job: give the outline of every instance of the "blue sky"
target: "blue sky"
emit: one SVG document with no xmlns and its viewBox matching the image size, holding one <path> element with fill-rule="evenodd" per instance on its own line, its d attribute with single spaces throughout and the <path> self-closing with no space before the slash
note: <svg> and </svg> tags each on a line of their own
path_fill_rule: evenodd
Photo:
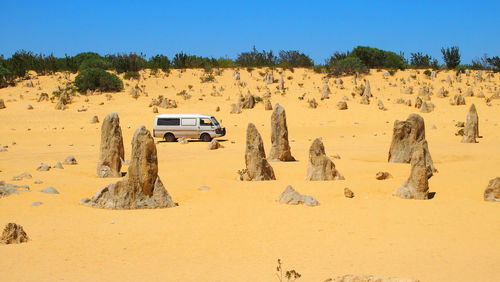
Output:
<svg viewBox="0 0 500 282">
<path fill-rule="evenodd" d="M 260 50 L 299 50 L 311 56 L 317 64 L 322 62 L 336 51 L 346 51 L 358 45 L 366 45 L 396 52 L 403 51 L 408 58 L 411 52 L 426 52 L 442 62 L 440 50 L 443 46 L 459 45 L 463 63 L 470 63 L 471 59 L 487 54 L 500 56 L 500 1 L 244 1 L 67 1 L 12 1 L 0 0 L 0 53 L 8 57 L 17 50 L 22 49 L 60 56 L 87 51 L 93 51 L 103 54 L 121 52 L 144 52 L 148 57 L 160 53 L 171 57 L 178 52 L 206 56 L 235 58 L 238 53 L 250 50 L 254 45 Z"/>
</svg>

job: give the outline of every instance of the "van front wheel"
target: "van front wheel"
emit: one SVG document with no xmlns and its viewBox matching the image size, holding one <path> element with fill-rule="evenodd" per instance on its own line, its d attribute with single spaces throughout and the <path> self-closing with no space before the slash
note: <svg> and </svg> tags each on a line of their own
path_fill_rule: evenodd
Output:
<svg viewBox="0 0 500 282">
<path fill-rule="evenodd" d="M 212 138 L 209 134 L 205 133 L 203 133 L 200 137 L 200 139 L 204 142 L 209 142 L 213 139 Z"/>
<path fill-rule="evenodd" d="M 175 142 L 175 136 L 171 133 L 167 133 L 166 135 L 165 133 L 164 140 L 167 142 Z"/>
</svg>

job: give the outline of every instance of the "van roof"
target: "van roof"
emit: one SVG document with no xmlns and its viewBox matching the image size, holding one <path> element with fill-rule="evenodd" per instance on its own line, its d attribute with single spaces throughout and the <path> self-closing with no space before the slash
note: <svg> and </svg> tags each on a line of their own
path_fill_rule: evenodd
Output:
<svg viewBox="0 0 500 282">
<path fill-rule="evenodd" d="M 155 118 L 208 118 L 212 117 L 212 115 L 196 114 L 160 114 L 155 116 L 157 117 Z"/>
</svg>

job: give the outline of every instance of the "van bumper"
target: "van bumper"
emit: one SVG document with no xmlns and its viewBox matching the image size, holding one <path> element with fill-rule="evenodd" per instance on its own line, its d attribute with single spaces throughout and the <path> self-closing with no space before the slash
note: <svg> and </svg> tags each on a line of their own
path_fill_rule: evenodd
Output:
<svg viewBox="0 0 500 282">
<path fill-rule="evenodd" d="M 226 134 L 226 129 L 224 128 L 220 128 L 216 129 L 216 134 L 220 136 L 225 136 Z"/>
</svg>

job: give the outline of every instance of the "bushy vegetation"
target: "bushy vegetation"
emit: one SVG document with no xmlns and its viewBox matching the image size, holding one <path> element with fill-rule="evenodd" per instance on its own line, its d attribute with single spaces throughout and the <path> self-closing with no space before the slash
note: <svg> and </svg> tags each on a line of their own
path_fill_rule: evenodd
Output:
<svg viewBox="0 0 500 282">
<path fill-rule="evenodd" d="M 254 45 L 252 51 L 240 53 L 237 57 L 236 62 L 237 65 L 245 67 L 273 67 L 277 65 L 278 60 L 276 56 L 274 55 L 272 51 L 268 52 L 264 50 L 261 52 L 259 52 Z"/>
<path fill-rule="evenodd" d="M 330 64 L 328 66 L 329 73 L 330 73 L 336 76 L 345 75 L 351 75 L 357 73 L 367 73 L 368 71 L 367 67 L 363 63 L 360 59 L 356 57 L 352 57 L 348 56 L 348 57 L 338 60 L 330 60 Z"/>
<path fill-rule="evenodd" d="M 114 74 L 109 73 L 101 68 L 89 68 L 84 70 L 77 75 L 75 79 L 75 85 L 80 92 L 84 92 L 88 89 L 93 90 L 97 90 L 113 92 L 114 91 L 119 91 L 123 89 L 123 82 Z"/>
<path fill-rule="evenodd" d="M 110 54 L 103 56 L 94 52 L 84 52 L 73 56 L 65 55 L 64 57 L 58 58 L 53 55 L 36 54 L 30 51 L 20 50 L 15 52 L 9 59 L 0 54 L 0 88 L 15 84 L 18 79 L 27 79 L 28 71 L 33 71 L 40 75 L 46 75 L 65 71 L 74 73 L 92 69 L 98 69 L 125 73 L 124 77 L 128 79 L 132 77 L 139 78 L 138 72 L 143 69 L 150 68 L 154 74 L 160 69 L 165 72 L 169 72 L 171 68 L 181 69 L 194 68 L 203 68 L 206 73 L 211 73 L 215 76 L 219 75 L 221 68 L 241 67 L 251 71 L 256 68 L 266 67 L 271 68 L 279 67 L 292 70 L 298 67 L 310 68 L 317 73 L 322 73 L 326 72 L 335 75 L 344 75 L 368 72 L 370 68 L 385 69 L 391 72 L 408 67 L 415 68 L 425 68 L 440 69 L 438 61 L 430 56 L 419 52 L 411 54 L 409 62 L 404 58 L 404 54 L 400 54 L 367 46 L 358 46 L 347 52 L 336 52 L 322 65 L 315 65 L 313 61 L 308 55 L 296 50 L 281 50 L 277 56 L 270 50 L 259 51 L 254 46 L 251 51 L 239 53 L 235 60 L 226 57 L 222 58 L 205 57 L 187 54 L 183 52 L 177 53 L 172 59 L 160 54 L 150 57 L 148 61 L 145 54 L 127 53 Z M 474 59 L 470 65 L 460 65 L 460 52 L 457 46 L 440 49 L 447 68 L 452 69 L 459 67 L 463 69 L 480 69 L 500 71 L 500 60 L 498 56 L 489 57 L 485 56 Z M 208 81 L 213 80 L 208 75 Z"/>
<path fill-rule="evenodd" d="M 279 52 L 278 65 L 280 67 L 287 68 L 302 67 L 306 67 L 306 68 L 314 66 L 314 63 L 312 59 L 308 56 L 307 55 L 296 50 L 292 50 L 288 51 L 283 50 Z"/>
<path fill-rule="evenodd" d="M 410 64 L 411 68 L 429 68 L 438 69 L 439 67 L 438 61 L 430 56 L 426 54 L 424 56 L 422 53 L 418 52 L 416 53 L 411 53 Z"/>
<path fill-rule="evenodd" d="M 366 46 L 357 46 L 347 55 L 352 57 L 356 57 L 360 59 L 366 67 L 371 68 L 401 69 L 404 69 L 406 66 L 405 61 L 403 56 L 390 51 L 381 50 L 379 49 Z"/>
<path fill-rule="evenodd" d="M 460 55 L 458 46 L 454 46 L 450 47 L 447 47 L 445 50 L 444 46 L 441 50 L 442 55 L 443 53 L 443 59 L 448 69 L 454 69 L 458 66 L 460 65 L 460 61 L 461 55 Z"/>
</svg>

